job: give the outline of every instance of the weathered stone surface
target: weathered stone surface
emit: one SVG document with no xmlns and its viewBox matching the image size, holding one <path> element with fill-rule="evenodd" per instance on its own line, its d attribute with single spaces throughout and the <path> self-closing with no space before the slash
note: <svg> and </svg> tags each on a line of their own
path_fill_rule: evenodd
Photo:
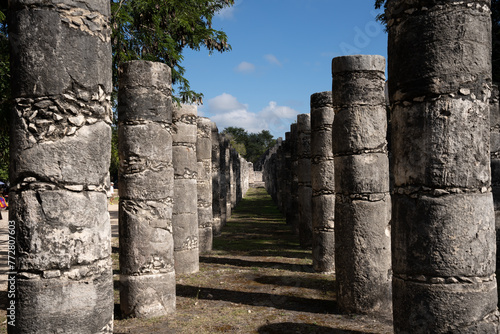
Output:
<svg viewBox="0 0 500 334">
<path fill-rule="evenodd" d="M 332 130 L 335 112 L 334 114 L 332 102 L 332 93 L 328 91 L 311 95 L 311 156 L 312 218 L 313 238 L 312 242 L 313 262 L 313 267 L 315 271 L 329 273 L 334 272 L 334 217 L 335 199 L 334 160 L 332 147 Z"/>
<path fill-rule="evenodd" d="M 336 135 L 336 140 L 332 143 L 335 151 L 340 154 L 351 152 L 382 152 L 386 150 L 386 143 L 387 123 L 386 110 L 385 105 L 355 105 L 342 108 L 336 111 L 335 116 L 338 122 L 335 122 L 333 131 Z"/>
<path fill-rule="evenodd" d="M 332 93 L 333 104 L 339 107 L 353 105 L 385 105 L 385 95 L 380 95 L 380 91 L 383 91 L 385 86 L 385 59 L 381 56 L 374 56 L 370 61 L 374 63 L 366 68 L 359 68 L 356 70 L 349 69 L 349 65 L 346 66 L 346 57 L 358 57 L 362 58 L 366 56 L 345 56 L 332 59 L 333 84 L 335 88 Z"/>
<path fill-rule="evenodd" d="M 312 191 L 311 184 L 311 145 L 310 141 L 311 131 L 311 125 L 310 114 L 301 114 L 297 116 L 297 168 L 298 190 L 299 230 L 299 239 L 301 247 L 306 248 L 312 246 L 312 227 L 311 204 Z"/>
<path fill-rule="evenodd" d="M 170 68 L 164 64 L 141 61 L 132 61 L 124 64 L 121 69 L 118 107 L 120 161 L 119 184 L 120 205 L 119 209 L 120 237 L 120 309 L 125 316 L 147 318 L 169 314 L 175 311 L 175 286 L 173 229 L 172 225 L 174 185 L 174 169 L 172 165 L 172 146 L 171 123 L 172 116 L 170 88 Z M 136 102 L 148 99 L 146 113 Z M 156 97 L 149 100 L 147 96 L 153 93 Z M 139 97 L 134 94 L 144 94 Z"/>
<path fill-rule="evenodd" d="M 15 302 L 15 326 L 9 324 L 8 333 L 113 333 L 113 292 L 110 243 L 111 233 L 105 192 L 109 169 L 111 132 L 111 54 L 109 18 L 109 2 L 97 0 L 76 2 L 68 0 L 66 6 L 58 6 L 59 2 L 30 0 L 32 1 L 9 1 L 9 39 L 11 47 L 11 83 L 13 103 L 10 160 L 10 219 L 16 223 L 16 265 L 10 272 L 17 272 L 15 296 L 9 296 L 9 303 Z M 95 15 L 91 25 L 80 20 L 92 11 Z M 72 22 L 82 22 L 78 27 Z"/>
<path fill-rule="evenodd" d="M 417 197 L 395 194 L 394 201 L 393 219 L 399 223 L 393 226 L 393 231 L 398 237 L 393 243 L 393 270 L 399 274 L 434 276 L 442 277 L 453 276 L 489 276 L 495 271 L 495 244 L 494 213 L 491 209 L 492 205 L 492 193 L 478 194 L 446 195 L 438 197 L 423 194 Z"/>
<path fill-rule="evenodd" d="M 22 151 L 23 155 L 18 155 L 14 166 L 11 170 L 11 178 L 19 182 L 27 174 L 41 181 L 48 181 L 54 183 L 80 184 L 85 187 L 98 185 L 104 183 L 109 168 L 110 150 L 103 144 L 111 141 L 111 133 L 110 126 L 102 121 L 95 124 L 82 127 L 72 136 L 68 136 L 56 141 L 45 141 L 37 145 L 24 146 L 18 142 L 13 144 L 13 152 Z M 15 136 L 22 136 L 26 129 L 14 128 Z M 89 143 L 83 146 L 82 143 Z"/>
<path fill-rule="evenodd" d="M 386 140 L 385 79 L 384 75 L 385 61 L 383 57 L 359 55 L 333 58 L 332 63 L 333 84 L 332 93 L 335 116 L 333 127 L 333 144 L 335 179 L 335 268 L 337 283 L 337 298 L 340 310 L 349 313 L 360 313 L 387 316 L 391 311 L 391 238 L 390 227 L 391 207 L 389 189 L 389 165 Z"/>
<path fill-rule="evenodd" d="M 16 306 L 16 326 L 10 329 L 9 332 L 16 333 L 76 333 L 80 334 L 89 333 L 113 333 L 113 327 L 113 298 L 111 263 L 105 263 L 107 268 L 97 275 L 85 274 L 82 267 L 81 276 L 61 277 L 46 279 L 27 279 L 20 276 L 17 280 L 16 292 L 19 302 Z M 30 321 L 19 321 L 26 318 Z"/>
<path fill-rule="evenodd" d="M 68 0 L 67 8 L 46 6 L 46 2 L 31 0 L 27 8 L 25 1 L 11 1 L 10 6 L 14 11 L 11 18 L 15 24 L 9 26 L 9 33 L 14 54 L 24 57 L 12 57 L 12 77 L 17 79 L 12 82 L 13 96 L 18 97 L 38 97 L 59 95 L 72 91 L 74 86 L 80 87 L 84 91 L 97 92 L 100 87 L 107 94 L 111 94 L 111 60 L 110 29 L 107 18 L 109 14 L 109 4 L 104 4 L 99 1 L 89 1 L 81 2 L 81 6 L 88 6 L 93 3 L 92 12 L 98 16 L 93 20 L 101 31 L 91 32 L 85 24 L 78 27 L 73 24 L 64 21 L 70 15 L 72 21 L 77 21 L 91 12 L 87 9 L 83 10 L 79 9 L 81 15 L 75 15 L 76 4 Z"/>
<path fill-rule="evenodd" d="M 158 201 L 144 202 L 136 202 L 128 200 L 124 200 L 120 208 L 119 218 L 121 223 L 120 234 L 120 242 L 124 245 L 120 253 L 120 269 L 122 275 L 155 274 L 161 272 L 173 272 L 173 246 L 172 225 L 171 221 L 172 213 L 171 208 L 173 203 L 162 203 Z"/>
<path fill-rule="evenodd" d="M 496 309 L 497 289 L 496 283 L 493 277 L 488 281 L 474 282 L 467 281 L 467 276 L 465 282 L 459 282 L 452 284 L 437 283 L 402 280 L 394 277 L 394 324 L 396 328 L 411 328 L 408 332 L 420 334 L 428 333 L 431 327 L 434 333 L 497 333 L 498 321 L 498 311 L 491 311 Z M 447 282 L 453 278 L 443 277 L 442 281 Z"/>
<path fill-rule="evenodd" d="M 216 235 L 220 234 L 221 229 L 225 224 L 230 215 L 230 210 L 228 215 L 227 206 L 229 186 L 229 165 L 228 167 L 229 159 L 229 142 L 225 136 L 219 136 L 220 144 L 220 172 L 221 170 L 220 179 L 220 202 L 221 218 L 221 222 L 220 226 L 215 226 L 213 231 Z"/>
<path fill-rule="evenodd" d="M 453 93 L 458 95 L 461 88 L 463 93 L 471 93 L 481 100 L 490 90 L 484 90 L 481 84 L 487 84 L 491 79 L 491 30 L 489 0 L 454 2 L 444 1 L 426 1 L 425 3 L 413 1 L 388 1 L 387 14 L 393 20 L 389 26 L 391 37 L 388 42 L 389 53 L 392 58 L 388 65 L 388 73 L 397 80 L 389 80 L 389 92 L 391 101 L 409 101 L 423 97 L 431 97 Z M 460 49 L 456 49 L 457 43 L 460 43 Z"/>
<path fill-rule="evenodd" d="M 198 117 L 197 123 L 198 129 L 198 139 L 196 145 L 196 150 L 198 170 L 197 177 L 198 215 L 199 237 L 199 246 L 200 253 L 205 253 L 212 250 L 212 240 L 213 236 L 212 229 L 213 218 L 212 209 L 212 147 L 211 134 L 212 136 L 211 122 L 208 118 Z"/>
<path fill-rule="evenodd" d="M 389 163 L 387 153 L 372 153 L 370 154 L 365 154 L 338 156 L 334 158 L 335 164 L 335 177 L 336 185 L 335 189 L 336 193 L 347 194 L 361 194 L 384 193 L 389 192 Z"/>
<path fill-rule="evenodd" d="M 143 276 L 120 276 L 120 282 L 122 286 L 122 293 L 124 297 L 120 299 L 120 303 L 127 309 L 134 310 L 135 317 L 142 318 L 148 318 L 156 316 L 160 316 L 171 313 L 175 310 L 176 306 L 175 283 L 175 271 Z"/>
<path fill-rule="evenodd" d="M 17 234 L 18 246 L 18 262 L 19 270 L 24 271 L 69 270 L 75 266 L 93 265 L 94 262 L 109 258 L 111 234 L 105 194 L 96 192 L 74 192 L 66 190 L 46 190 L 40 189 L 11 193 L 10 210 L 11 219 L 24 228 Z"/>
<path fill-rule="evenodd" d="M 388 194 L 381 200 L 376 201 L 358 200 L 337 195 L 335 206 L 335 261 L 336 279 L 339 285 L 338 290 L 337 300 L 343 311 L 353 313 L 370 313 L 387 314 L 391 309 L 391 273 L 390 242 L 391 234 L 390 225 L 391 213 L 390 198 Z"/>
<path fill-rule="evenodd" d="M 335 198 L 335 194 L 325 194 L 321 196 L 312 196 L 312 208 L 313 222 L 315 227 L 319 230 L 329 230 L 333 233 L 334 224 L 334 220 Z M 315 223 L 317 222 L 321 222 L 321 224 Z"/>
<path fill-rule="evenodd" d="M 474 188 L 489 187 L 490 183 L 489 130 L 488 104 L 480 101 L 458 98 L 443 98 L 435 101 L 421 102 L 414 102 L 410 105 L 406 106 L 397 103 L 393 108 L 392 131 L 392 149 L 395 153 L 393 166 L 395 186 L 416 185 L 431 187 L 455 187 Z M 466 136 L 456 135 L 465 131 L 471 134 Z"/>
<path fill-rule="evenodd" d="M 410 1 L 392 0 L 387 3 L 389 42 L 389 94 L 391 101 L 392 160 L 391 167 L 394 173 L 395 193 L 393 212 L 394 326 L 395 333 L 498 333 L 497 289 L 494 277 L 495 259 L 495 247 L 493 203 L 490 191 L 490 137 L 489 101 L 491 86 L 491 42 L 490 1 Z"/>
<path fill-rule="evenodd" d="M 290 143 L 291 147 L 291 160 L 292 164 L 291 169 L 291 209 L 287 215 L 287 222 L 291 225 L 293 230 L 295 234 L 299 235 L 299 212 L 298 189 L 298 175 L 297 170 L 298 166 L 297 143 L 298 145 L 297 132 L 297 124 L 295 123 L 291 125 Z"/>
<path fill-rule="evenodd" d="M 212 231 L 214 237 L 220 233 L 221 225 L 221 174 L 222 174 L 220 158 L 220 140 L 217 126 L 213 121 L 211 124 L 212 158 L 212 216 L 213 214 Z"/>
<path fill-rule="evenodd" d="M 188 105 L 176 106 L 173 111 L 173 156 L 174 178 L 174 196 L 175 196 L 172 220 L 174 235 L 174 247 L 175 269 L 176 273 L 193 273 L 199 271 L 199 236 L 197 204 L 198 200 L 197 187 L 198 168 L 196 155 L 197 129 L 197 110 L 196 106 Z"/>
<path fill-rule="evenodd" d="M 335 247 L 334 249 L 335 241 L 335 236 L 333 232 L 333 229 L 329 230 L 321 230 L 315 229 L 313 232 L 313 238 L 312 251 L 313 259 L 316 259 L 313 265 L 313 268 L 316 272 L 325 273 L 325 274 L 334 272 L 335 260 Z"/>
</svg>

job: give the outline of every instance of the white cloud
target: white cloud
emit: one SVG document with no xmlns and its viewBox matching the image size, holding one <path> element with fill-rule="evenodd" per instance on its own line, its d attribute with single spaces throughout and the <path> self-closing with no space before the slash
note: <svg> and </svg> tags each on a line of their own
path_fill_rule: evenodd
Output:
<svg viewBox="0 0 500 334">
<path fill-rule="evenodd" d="M 242 73 L 251 73 L 255 71 L 255 65 L 251 63 L 244 61 L 243 60 L 235 69 L 235 71 Z"/>
<path fill-rule="evenodd" d="M 264 119 L 259 119 L 258 115 L 247 110 L 235 110 L 222 114 L 218 114 L 210 118 L 215 122 L 220 129 L 232 126 L 233 127 L 239 127 L 244 128 L 247 132 L 252 133 L 258 133 L 265 129 L 268 129 L 268 125 L 266 123 Z"/>
<path fill-rule="evenodd" d="M 236 97 L 226 93 L 224 93 L 209 100 L 207 103 L 209 110 L 214 114 L 220 114 L 225 113 L 229 111 L 240 110 L 247 110 L 249 105 L 242 104 L 238 101 Z"/>
<path fill-rule="evenodd" d="M 274 101 L 270 101 L 268 105 L 258 112 L 251 112 L 248 105 L 238 101 L 236 97 L 226 93 L 224 93 L 214 98 L 208 100 L 206 114 L 210 119 L 216 123 L 219 129 L 222 129 L 231 126 L 244 128 L 248 133 L 258 133 L 264 130 L 268 130 L 273 134 L 288 131 L 291 123 L 296 120 L 298 112 L 290 107 L 286 106 L 280 106 Z"/>
<path fill-rule="evenodd" d="M 282 65 L 280 61 L 272 54 L 267 54 L 263 57 L 271 64 L 276 65 L 281 67 Z"/>
</svg>

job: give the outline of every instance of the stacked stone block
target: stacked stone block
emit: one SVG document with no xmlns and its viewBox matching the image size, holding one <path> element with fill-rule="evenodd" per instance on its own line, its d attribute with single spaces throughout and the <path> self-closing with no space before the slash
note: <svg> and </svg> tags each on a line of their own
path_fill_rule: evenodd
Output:
<svg viewBox="0 0 500 334">
<path fill-rule="evenodd" d="M 385 75 L 385 59 L 380 56 L 347 56 L 334 58 L 332 62 L 332 70 L 333 78 L 332 97 L 335 114 L 333 126 L 333 144 L 335 179 L 335 266 L 337 286 L 337 300 L 339 308 L 342 312 L 378 315 L 386 315 L 391 312 L 391 249 L 390 230 L 391 208 L 389 189 L 389 166 L 386 137 L 387 124 L 384 89 Z"/>
<path fill-rule="evenodd" d="M 311 174 L 312 196 L 312 218 L 313 236 L 312 245 L 313 265 L 314 271 L 325 273 L 331 273 L 335 271 L 334 262 L 334 247 L 335 243 L 334 226 L 335 196 L 334 169 L 334 162 L 332 142 L 332 130 L 334 118 L 334 112 L 332 104 L 332 93 L 329 91 L 311 95 Z"/>
<path fill-rule="evenodd" d="M 113 291 L 111 261 L 111 234 L 106 194 L 110 156 L 111 130 L 111 53 L 109 20 L 110 10 L 108 1 L 85 1 L 75 2 L 14 0 L 9 2 L 10 17 L 9 34 L 11 45 L 11 76 L 13 104 L 11 141 L 10 200 L 9 221 L 15 222 L 16 260 L 15 296 L 8 303 L 15 303 L 15 326 L 8 325 L 8 333 L 113 333 Z"/>
<path fill-rule="evenodd" d="M 213 121 L 211 124 L 212 158 L 212 209 L 213 219 L 212 228 L 213 236 L 219 235 L 221 230 L 221 174 L 220 151 L 220 140 L 217 126 Z"/>
<path fill-rule="evenodd" d="M 387 3 L 389 42 L 389 92 L 391 104 L 392 149 L 393 155 L 391 162 L 394 176 L 393 219 L 393 259 L 394 327 L 396 333 L 498 333 L 497 286 L 495 275 L 495 220 L 492 195 L 490 188 L 490 139 L 489 100 L 491 89 L 491 40 L 490 1 L 412 1 L 392 0 Z"/>
<path fill-rule="evenodd" d="M 197 190 L 198 202 L 198 217 L 199 239 L 199 247 L 200 253 L 205 253 L 212 250 L 212 240 L 213 236 L 212 227 L 213 220 L 212 205 L 212 143 L 211 139 L 212 133 L 212 128 L 210 119 L 203 117 L 198 117 L 197 123 L 198 129 L 198 135 L 196 147 L 196 152 L 198 164 Z"/>
<path fill-rule="evenodd" d="M 197 192 L 197 161 L 196 152 L 197 130 L 197 106 L 189 105 L 177 106 L 173 107 L 173 129 L 172 133 L 173 143 L 172 151 L 173 155 L 174 179 L 174 201 L 172 221 L 174 236 L 174 249 L 175 269 L 176 273 L 184 274 L 197 272 L 199 269 L 199 242 Z"/>
<path fill-rule="evenodd" d="M 302 248 L 312 247 L 312 209 L 311 211 L 312 201 L 311 172 L 311 148 L 310 143 L 311 129 L 310 114 L 301 114 L 297 116 L 297 167 L 298 189 L 299 228 L 299 241 Z"/>
<path fill-rule="evenodd" d="M 131 61 L 123 64 L 120 71 L 118 116 L 119 120 L 119 147 L 120 157 L 119 188 L 120 202 L 119 206 L 120 258 L 120 306 L 123 315 L 144 318 L 166 315 L 175 311 L 175 273 L 174 269 L 172 217 L 174 173 L 172 163 L 172 141 L 171 126 L 172 114 L 171 91 L 171 72 L 169 67 L 161 63 L 142 61 Z"/>
</svg>

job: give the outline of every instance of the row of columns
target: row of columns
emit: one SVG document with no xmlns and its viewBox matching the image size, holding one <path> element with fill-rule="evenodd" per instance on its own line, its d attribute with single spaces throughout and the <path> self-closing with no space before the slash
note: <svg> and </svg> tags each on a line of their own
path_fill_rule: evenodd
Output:
<svg viewBox="0 0 500 334">
<path fill-rule="evenodd" d="M 59 2 L 50 0 L 29 2 L 11 1 L 12 21 L 9 34 L 12 42 L 12 91 L 14 102 L 11 144 L 10 234 L 15 246 L 11 253 L 9 279 L 10 333 L 113 333 L 114 296 L 111 251 L 111 230 L 107 199 L 112 126 L 112 71 L 108 1 Z M 120 165 L 119 176 L 120 306 L 124 316 L 150 317 L 168 314 L 175 310 L 175 273 L 195 273 L 199 267 L 199 253 L 211 251 L 213 235 L 219 234 L 234 207 L 248 189 L 251 165 L 230 147 L 228 140 L 218 133 L 217 125 L 206 118 L 198 117 L 196 107 L 173 103 L 171 93 L 171 69 L 164 64 L 144 61 L 133 61 L 122 64 L 119 71 L 118 126 Z"/>
<path fill-rule="evenodd" d="M 220 207 L 233 208 L 248 189 L 250 173 L 244 170 L 254 167 L 229 146 L 229 141 L 219 134 L 216 125 L 207 118 L 197 116 L 197 107 L 192 105 L 178 105 L 171 100 L 171 82 L 170 69 L 164 64 L 142 61 L 133 61 L 122 64 L 119 85 L 119 133 L 120 155 L 119 187 L 120 203 L 120 279 L 122 283 L 120 307 L 124 316 L 151 317 L 172 313 L 175 309 L 175 274 L 190 274 L 199 271 L 199 254 L 211 251 L 213 235 L 218 234 L 231 214 L 226 211 L 224 215 Z M 133 270 L 126 266 L 133 262 Z M 220 184 L 226 184 L 222 192 Z M 228 179 L 221 177 L 230 174 Z"/>
<path fill-rule="evenodd" d="M 389 166 L 386 135 L 387 125 L 385 95 L 385 59 L 379 56 L 348 56 L 336 58 L 332 61 L 333 92 L 316 93 L 311 96 L 311 113 L 298 115 L 296 124 L 292 124 L 290 132 L 285 135 L 287 139 L 271 151 L 264 167 L 266 186 L 286 217 L 287 221 L 298 234 L 301 247 L 312 249 L 313 267 L 317 272 L 336 274 L 338 306 L 343 312 L 388 315 L 391 311 L 391 252 L 390 231 L 391 207 L 389 189 Z"/>
<path fill-rule="evenodd" d="M 266 186 L 296 231 L 302 246 L 308 247 L 309 225 L 302 210 L 312 204 L 313 228 L 312 240 L 313 266 L 318 272 L 332 272 L 323 263 L 332 262 L 328 254 L 334 253 L 338 308 L 343 312 L 386 316 L 392 314 L 395 333 L 497 333 L 499 317 L 497 302 L 495 216 L 493 196 L 498 204 L 498 92 L 492 95 L 491 72 L 491 27 L 489 1 L 421 3 L 394 0 L 387 3 L 389 42 L 388 103 L 384 91 L 385 60 L 379 56 L 351 56 L 334 58 L 332 62 L 332 98 L 318 107 L 318 94 L 311 96 L 311 169 L 303 170 L 308 127 L 303 124 L 307 116 L 299 115 L 284 143 L 274 149 L 264 164 Z M 318 237 L 320 229 L 332 226 L 335 240 Z M 327 126 L 320 124 L 326 116 L 319 116 L 318 108 L 331 109 Z M 313 198 L 303 196 L 310 172 Z M 289 174 L 279 174 L 288 158 L 292 161 Z M 321 168 L 320 162 L 328 161 L 328 154 L 333 157 L 333 167 Z M 320 197 L 332 192 L 336 195 L 329 205 Z M 390 123 L 390 164 L 388 159 L 387 127 Z M 331 125 L 331 142 L 321 138 Z M 336 184 L 330 192 L 325 189 L 326 179 Z M 286 175 L 289 181 L 275 179 L 280 175 Z M 297 211 L 289 204 L 299 200 Z M 298 187 L 289 187 L 297 179 Z"/>
</svg>

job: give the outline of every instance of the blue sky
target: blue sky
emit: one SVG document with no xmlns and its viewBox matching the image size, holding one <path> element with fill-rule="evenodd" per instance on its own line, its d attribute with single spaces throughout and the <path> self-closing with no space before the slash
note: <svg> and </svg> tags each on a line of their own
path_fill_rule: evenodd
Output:
<svg viewBox="0 0 500 334">
<path fill-rule="evenodd" d="M 185 50 L 183 64 L 186 68 L 186 75 L 193 90 L 204 93 L 204 104 L 198 107 L 199 114 L 208 117 L 217 123 L 220 132 L 227 126 L 243 127 L 249 132 L 268 130 L 276 137 L 282 137 L 296 119 L 296 115 L 310 112 L 310 95 L 316 92 L 331 90 L 331 59 L 338 56 L 356 54 L 377 54 L 387 56 L 387 36 L 382 27 L 374 18 L 379 12 L 374 9 L 375 0 L 237 0 L 234 6 L 219 13 L 214 20 L 214 28 L 223 30 L 228 36 L 233 51 L 209 55 L 206 50 L 197 51 Z"/>
</svg>

